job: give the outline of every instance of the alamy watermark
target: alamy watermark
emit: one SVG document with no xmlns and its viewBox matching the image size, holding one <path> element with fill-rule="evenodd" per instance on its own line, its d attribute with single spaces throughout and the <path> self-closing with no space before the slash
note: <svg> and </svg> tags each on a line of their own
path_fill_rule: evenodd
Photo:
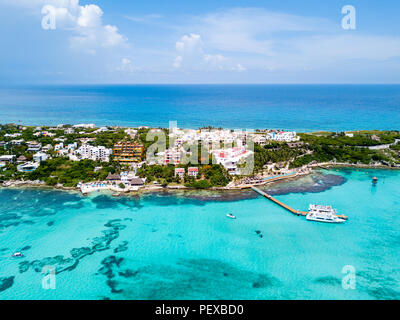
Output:
<svg viewBox="0 0 400 320">
<path fill-rule="evenodd" d="M 154 143 L 148 147 L 146 154 L 146 160 L 149 165 L 160 164 L 165 164 L 166 158 L 170 157 L 173 164 L 175 158 L 179 159 L 179 164 L 185 165 L 188 164 L 196 165 L 201 164 L 221 164 L 223 158 L 225 166 L 230 157 L 236 164 L 230 163 L 231 166 L 236 165 L 240 166 L 240 174 L 245 175 L 252 174 L 254 169 L 254 142 L 252 138 L 254 131 L 249 129 L 245 130 L 238 129 L 230 130 L 215 129 L 185 130 L 178 129 L 176 121 L 170 121 L 168 132 L 161 129 L 153 129 L 149 130 L 146 136 L 146 141 Z"/>
<path fill-rule="evenodd" d="M 46 5 L 42 8 L 41 12 L 44 16 L 41 23 L 43 29 L 46 30 L 55 30 L 56 28 L 56 9 L 54 6 L 50 5 Z"/>
<path fill-rule="evenodd" d="M 350 265 L 347 265 L 342 268 L 342 272 L 344 275 L 342 279 L 342 288 L 345 290 L 355 290 L 356 288 L 356 270 L 354 266 Z"/>
<path fill-rule="evenodd" d="M 356 10 L 354 6 L 350 5 L 346 5 L 342 7 L 342 14 L 345 15 L 342 19 L 341 23 L 344 30 L 355 30 L 356 28 Z"/>
<path fill-rule="evenodd" d="M 42 274 L 44 275 L 42 279 L 42 288 L 46 290 L 55 290 L 56 288 L 56 270 L 54 266 L 44 266 L 42 269 Z"/>
</svg>

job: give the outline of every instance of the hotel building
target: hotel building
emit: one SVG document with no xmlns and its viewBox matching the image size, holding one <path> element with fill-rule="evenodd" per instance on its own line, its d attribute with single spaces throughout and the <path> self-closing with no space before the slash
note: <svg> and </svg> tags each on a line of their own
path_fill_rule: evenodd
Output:
<svg viewBox="0 0 400 320">
<path fill-rule="evenodd" d="M 137 145 L 133 143 L 127 142 L 120 142 L 116 144 L 115 144 L 113 149 L 113 153 L 114 161 L 127 162 L 139 162 L 142 160 L 144 149 L 143 145 Z"/>
</svg>

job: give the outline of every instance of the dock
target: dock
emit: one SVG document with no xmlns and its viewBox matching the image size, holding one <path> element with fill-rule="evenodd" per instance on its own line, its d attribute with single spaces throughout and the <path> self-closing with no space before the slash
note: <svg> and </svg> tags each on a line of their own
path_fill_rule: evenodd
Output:
<svg viewBox="0 0 400 320">
<path fill-rule="evenodd" d="M 261 195 L 275 203 L 282 207 L 293 214 L 299 216 L 305 216 L 309 213 L 304 211 L 294 209 L 275 198 L 265 192 L 261 190 L 256 187 L 252 186 L 251 189 Z M 348 217 L 344 215 L 335 215 L 339 218 L 346 220 L 348 220 Z"/>
</svg>

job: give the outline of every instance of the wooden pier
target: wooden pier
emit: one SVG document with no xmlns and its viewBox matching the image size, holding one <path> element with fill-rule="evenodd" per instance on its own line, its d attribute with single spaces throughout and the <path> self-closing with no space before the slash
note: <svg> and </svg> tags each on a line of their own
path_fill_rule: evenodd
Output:
<svg viewBox="0 0 400 320">
<path fill-rule="evenodd" d="M 298 216 L 305 216 L 309 213 L 307 212 L 299 210 L 296 210 L 287 205 L 263 191 L 253 186 L 252 185 L 251 189 L 261 195 L 277 204 L 293 214 L 294 214 Z M 335 215 L 339 218 L 343 219 L 348 220 L 348 217 L 344 215 Z"/>
</svg>

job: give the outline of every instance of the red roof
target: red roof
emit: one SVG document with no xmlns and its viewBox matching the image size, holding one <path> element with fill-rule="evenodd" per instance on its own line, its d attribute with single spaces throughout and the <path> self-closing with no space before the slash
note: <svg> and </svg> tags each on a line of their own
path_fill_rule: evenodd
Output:
<svg viewBox="0 0 400 320">
<path fill-rule="evenodd" d="M 198 168 L 196 167 L 192 167 L 188 168 L 189 173 L 190 172 L 193 171 L 198 171 Z"/>
<path fill-rule="evenodd" d="M 177 168 L 176 167 L 175 172 L 185 172 L 185 168 Z"/>
</svg>

